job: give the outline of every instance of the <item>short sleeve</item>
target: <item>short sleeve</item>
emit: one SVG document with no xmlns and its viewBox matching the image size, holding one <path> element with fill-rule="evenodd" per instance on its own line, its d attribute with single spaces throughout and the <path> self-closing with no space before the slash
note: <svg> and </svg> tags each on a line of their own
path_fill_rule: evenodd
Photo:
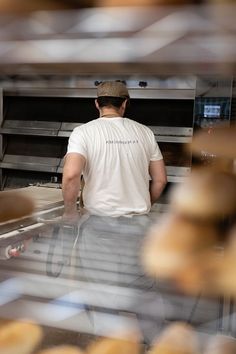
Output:
<svg viewBox="0 0 236 354">
<path fill-rule="evenodd" d="M 151 154 L 150 161 L 155 161 L 164 159 L 163 158 L 163 156 L 157 143 L 155 139 L 155 137 L 153 133 L 152 132 L 151 147 Z"/>
<path fill-rule="evenodd" d="M 85 140 L 82 131 L 78 129 L 80 128 L 75 128 L 71 134 L 69 138 L 68 146 L 67 149 L 67 153 L 78 153 L 82 155 L 86 158 L 87 158 L 87 149 Z"/>
</svg>

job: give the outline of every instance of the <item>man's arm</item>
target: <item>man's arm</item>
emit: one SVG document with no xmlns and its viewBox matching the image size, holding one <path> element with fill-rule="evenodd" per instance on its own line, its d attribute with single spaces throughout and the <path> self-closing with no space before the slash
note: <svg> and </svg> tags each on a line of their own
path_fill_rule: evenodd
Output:
<svg viewBox="0 0 236 354">
<path fill-rule="evenodd" d="M 167 182 L 166 170 L 165 168 L 164 161 L 162 160 L 159 160 L 155 161 L 151 161 L 149 167 L 149 173 L 151 177 L 150 188 L 150 192 L 151 204 L 155 203 L 157 201 L 165 187 Z"/>
<path fill-rule="evenodd" d="M 77 199 L 79 194 L 80 188 L 80 184 L 81 176 L 85 163 L 85 158 L 81 154 L 75 153 L 70 153 L 66 155 L 65 162 L 63 170 L 62 187 L 62 191 L 64 202 L 64 214 L 63 216 L 65 219 L 72 220 L 78 216 L 77 209 Z"/>
</svg>

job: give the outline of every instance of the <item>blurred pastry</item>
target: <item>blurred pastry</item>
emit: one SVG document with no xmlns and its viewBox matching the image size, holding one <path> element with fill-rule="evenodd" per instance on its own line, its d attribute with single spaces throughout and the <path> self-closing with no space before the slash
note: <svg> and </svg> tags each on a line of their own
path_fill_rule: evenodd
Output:
<svg viewBox="0 0 236 354">
<path fill-rule="evenodd" d="M 202 223 L 195 223 L 187 219 L 175 215 L 167 214 L 159 223 L 150 230 L 144 241 L 142 256 L 144 267 L 149 275 L 163 278 L 174 277 L 177 272 L 188 266 L 189 262 L 191 262 L 193 257 L 204 250 L 212 248 L 218 241 L 219 236 L 217 231 L 214 226 Z"/>
<path fill-rule="evenodd" d="M 214 335 L 216 336 L 212 336 L 208 342 L 205 349 L 204 354 L 235 354 L 236 352 L 236 339 L 230 336 L 222 335 Z"/>
<path fill-rule="evenodd" d="M 86 353 L 89 354 L 140 354 L 140 344 L 136 341 L 131 339 L 109 338 L 105 338 L 97 341 L 91 344 L 87 349 Z"/>
<path fill-rule="evenodd" d="M 200 294 L 200 293 L 204 296 L 218 296 L 222 294 L 219 284 L 217 287 L 217 281 L 222 264 L 223 261 L 221 253 L 220 255 L 216 250 L 212 249 L 204 252 L 192 258 L 187 267 L 183 268 L 180 272 L 176 273 L 174 279 L 176 288 L 188 295 L 196 296 Z"/>
<path fill-rule="evenodd" d="M 217 275 L 214 280 L 214 285 L 215 289 L 218 289 L 218 294 L 219 294 L 230 297 L 236 297 L 236 276 L 235 272 L 236 262 L 235 257 L 230 257 L 226 254 L 223 259 L 222 264 L 219 268 L 216 275 Z"/>
<path fill-rule="evenodd" d="M 208 168 L 202 168 L 193 172 L 184 182 L 173 188 L 170 198 L 171 206 L 174 211 L 186 216 L 201 220 L 216 220 L 225 217 L 235 215 L 236 211 L 236 175 L 224 172 L 212 170 Z"/>
<path fill-rule="evenodd" d="M 52 348 L 46 349 L 39 352 L 36 354 L 83 354 L 84 352 L 77 347 L 68 345 L 59 345 L 61 346 L 56 346 Z"/>
<path fill-rule="evenodd" d="M 210 296 L 218 296 L 222 295 L 230 297 L 236 297 L 236 276 L 235 272 L 236 264 L 236 229 L 234 228 L 228 238 L 228 242 L 225 244 L 225 248 L 221 247 L 204 252 L 191 260 L 188 264 L 188 267 L 175 274 L 175 281 L 178 289 L 194 296 L 200 292 Z"/>
<path fill-rule="evenodd" d="M 176 323 L 169 325 L 161 334 L 157 339 L 155 344 L 152 347 L 148 354 L 200 354 L 198 338 L 195 332 L 191 326 L 187 324 L 180 322 L 176 322 Z"/>
<path fill-rule="evenodd" d="M 236 265 L 236 227 L 233 227 L 229 233 L 228 240 L 225 247 L 224 251 L 222 255 L 222 261 L 218 270 L 217 276 L 215 280 L 215 284 L 216 288 L 219 288 L 221 293 L 228 296 L 236 297 L 236 275 L 235 271 Z"/>
<path fill-rule="evenodd" d="M 219 156 L 234 159 L 236 158 L 236 125 L 231 125 L 231 126 L 215 128 L 212 130 L 210 134 L 205 130 L 200 130 L 194 134 L 193 140 L 191 146 L 192 154 L 201 155 L 202 151 Z"/>
<path fill-rule="evenodd" d="M 232 223 L 230 230 L 229 228 L 227 238 L 228 240 L 227 245 L 226 249 L 227 247 L 228 252 L 229 252 L 236 255 L 236 223 L 235 221 L 233 225 Z"/>
<path fill-rule="evenodd" d="M 109 6 L 107 7 L 114 6 L 145 6 L 154 5 L 155 0 L 125 0 L 96 0 L 96 5 L 99 6 Z"/>
<path fill-rule="evenodd" d="M 34 203 L 31 198 L 30 198 L 22 193 L 18 192 L 11 191 L 7 192 L 3 191 L 5 192 L 0 192 L 0 223 L 3 222 L 14 219 L 20 218 L 31 214 L 34 210 Z"/>
<path fill-rule="evenodd" d="M 165 5 L 180 5 L 188 3 L 191 3 L 191 1 L 187 0 L 96 0 L 95 2 L 97 6 L 146 6 Z"/>
<path fill-rule="evenodd" d="M 40 342 L 42 340 L 43 334 L 41 327 L 35 324 L 29 323 L 21 322 L 13 321 L 15 322 L 10 322 L 0 328 L 0 354 L 31 354 Z"/>
</svg>

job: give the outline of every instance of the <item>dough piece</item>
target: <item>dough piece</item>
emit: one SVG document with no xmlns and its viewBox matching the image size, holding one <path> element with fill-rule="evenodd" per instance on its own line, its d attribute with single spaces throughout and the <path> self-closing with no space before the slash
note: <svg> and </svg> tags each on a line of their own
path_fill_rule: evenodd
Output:
<svg viewBox="0 0 236 354">
<path fill-rule="evenodd" d="M 221 255 L 219 255 L 216 251 L 212 249 L 204 252 L 193 258 L 191 262 L 189 262 L 188 266 L 183 269 L 175 275 L 175 284 L 178 289 L 185 293 L 189 295 L 198 296 L 201 292 L 202 296 L 218 296 L 222 293 L 218 285 L 217 287 L 218 278 L 220 270 L 221 269 L 223 260 Z"/>
<path fill-rule="evenodd" d="M 202 168 L 193 172 L 186 180 L 186 181 L 173 188 L 170 198 L 171 206 L 174 211 L 189 217 L 202 220 L 216 220 L 225 217 L 235 215 L 236 211 L 236 175 L 232 174 L 213 170 L 206 168 Z"/>
<path fill-rule="evenodd" d="M 177 322 L 172 324 L 165 329 L 157 339 L 156 342 L 148 353 L 149 354 L 200 354 L 198 339 L 196 334 L 191 326 L 181 322 Z"/>
<path fill-rule="evenodd" d="M 199 223 L 195 223 L 190 220 L 174 215 L 167 215 L 160 222 L 160 223 L 153 227 L 144 241 L 143 252 L 142 251 L 143 264 L 148 274 L 152 276 L 163 278 L 174 277 L 176 273 L 188 266 L 188 263 L 192 261 L 192 257 L 196 256 L 200 252 L 213 247 L 218 241 L 219 236 L 217 230 L 212 225 Z"/>
<path fill-rule="evenodd" d="M 93 343 L 89 346 L 87 350 L 87 354 L 140 354 L 140 346 L 138 342 L 136 341 L 131 340 L 127 339 L 109 338 L 105 338 L 97 341 Z"/>
<path fill-rule="evenodd" d="M 150 6 L 165 5 L 163 6 L 170 5 L 181 5 L 187 3 L 189 3 L 189 0 L 96 0 L 97 7 L 98 6 Z"/>
<path fill-rule="evenodd" d="M 43 350 L 37 353 L 38 354 L 83 354 L 84 352 L 78 348 L 74 346 L 68 345 L 59 345 L 61 346 L 57 346 L 47 349 Z"/>
<path fill-rule="evenodd" d="M 9 323 L 5 325 L 0 327 L 0 354 L 31 354 L 32 352 L 41 341 L 43 335 L 41 327 L 35 324 L 23 322 L 14 321 Z"/>
<path fill-rule="evenodd" d="M 197 258 L 195 258 L 189 263 L 187 268 L 176 274 L 175 279 L 177 287 L 188 294 L 196 294 L 200 291 L 211 296 L 220 296 L 236 297 L 236 275 L 235 271 L 236 265 L 236 229 L 234 226 L 229 234 L 228 241 L 224 249 L 222 248 L 208 250 L 202 254 Z"/>
<path fill-rule="evenodd" d="M 210 134 L 205 130 L 200 130 L 194 135 L 192 143 L 190 147 L 193 153 L 197 155 L 201 155 L 202 151 L 206 152 L 210 154 L 214 154 L 220 157 L 224 157 L 234 159 L 236 158 L 236 125 L 232 125 L 229 127 L 221 127 L 213 129 Z"/>
<path fill-rule="evenodd" d="M 215 281 L 216 283 L 216 287 L 219 288 L 221 294 L 223 294 L 226 296 L 231 296 L 236 297 L 236 275 L 235 271 L 236 267 L 236 227 L 234 226 L 230 231 L 228 237 L 228 241 L 224 250 L 222 250 L 222 260 L 220 268 L 219 266 L 217 277 Z"/>
<path fill-rule="evenodd" d="M 3 191 L 5 192 L 0 192 L 0 222 L 4 222 L 10 220 L 20 218 L 26 216 L 30 214 L 34 211 L 34 203 L 30 198 L 19 192 L 7 192 Z"/>
<path fill-rule="evenodd" d="M 205 349 L 204 354 L 235 354 L 236 352 L 236 341 L 234 337 L 223 335 L 216 335 L 212 337 L 211 338 L 208 342 Z"/>
</svg>

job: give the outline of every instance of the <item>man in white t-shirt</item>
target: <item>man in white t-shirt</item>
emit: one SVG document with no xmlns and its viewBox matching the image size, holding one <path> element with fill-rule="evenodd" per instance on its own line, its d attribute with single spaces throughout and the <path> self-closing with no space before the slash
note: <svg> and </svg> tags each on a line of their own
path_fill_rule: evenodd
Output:
<svg viewBox="0 0 236 354">
<path fill-rule="evenodd" d="M 83 174 L 85 185 L 83 192 L 84 209 L 91 215 L 108 216 L 115 217 L 148 214 L 152 204 L 158 199 L 166 184 L 166 173 L 163 158 L 153 133 L 149 128 L 139 123 L 124 117 L 126 107 L 129 102 L 129 94 L 125 85 L 118 81 L 108 81 L 100 84 L 97 90 L 98 98 L 94 101 L 99 112 L 99 118 L 91 121 L 74 129 L 70 137 L 64 166 L 62 187 L 65 209 L 64 218 L 69 220 L 77 217 L 77 207 L 76 203 L 80 188 L 81 175 Z"/>
<path fill-rule="evenodd" d="M 153 286 L 154 282 L 145 276 L 139 257 L 144 235 L 152 220 L 148 215 L 152 204 L 159 198 L 166 184 L 166 174 L 162 155 L 156 142 L 153 132 L 147 127 L 123 116 L 129 100 L 129 92 L 122 82 L 111 81 L 101 83 L 98 87 L 97 92 L 98 98 L 94 101 L 99 112 L 99 118 L 75 128 L 70 137 L 65 162 L 62 185 L 65 209 L 63 219 L 69 223 L 78 220 L 77 203 L 81 182 L 81 174 L 84 179 L 83 200 L 85 213 L 80 220 L 80 226 L 77 247 L 78 252 L 76 274 L 79 280 L 86 281 L 88 289 L 92 283 L 92 292 L 96 305 L 104 309 L 109 302 L 116 308 L 120 308 L 119 290 L 106 292 L 106 285 L 130 288 L 138 288 L 145 291 Z M 88 319 L 94 333 L 100 335 L 113 330 L 110 321 L 106 322 L 97 312 L 90 309 Z M 104 294 L 96 293 L 93 286 L 95 282 L 103 284 Z M 124 311 L 130 310 L 134 314 L 139 305 L 133 297 L 132 308 L 124 307 Z M 149 338 L 149 333 L 144 333 L 145 337 Z M 125 325 L 122 321 L 122 332 Z"/>
</svg>

